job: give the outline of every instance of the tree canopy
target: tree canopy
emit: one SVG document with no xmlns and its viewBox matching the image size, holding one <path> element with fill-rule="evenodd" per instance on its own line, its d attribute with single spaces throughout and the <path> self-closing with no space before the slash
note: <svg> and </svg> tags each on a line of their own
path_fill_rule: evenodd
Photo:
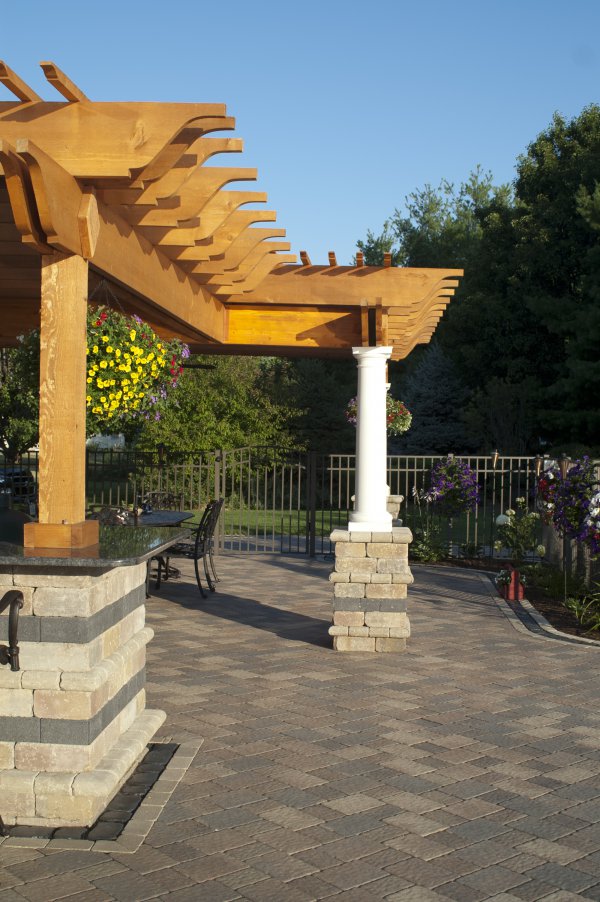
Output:
<svg viewBox="0 0 600 902">
<path fill-rule="evenodd" d="M 555 445 L 582 444 L 592 449 L 600 447 L 600 353 L 600 107 L 592 104 L 569 122 L 558 114 L 518 159 L 514 186 L 494 186 L 491 175 L 478 169 L 458 188 L 444 181 L 434 190 L 429 184 L 407 197 L 405 213 L 396 209 L 379 236 L 369 232 L 362 248 L 378 263 L 386 249 L 400 265 L 465 267 L 465 276 L 436 333 L 441 347 L 453 364 L 470 399 L 463 404 L 463 418 L 475 447 L 488 451 L 491 442 L 505 452 L 532 452 Z M 405 389 L 411 385 L 411 372 L 417 363 L 407 363 Z"/>
</svg>

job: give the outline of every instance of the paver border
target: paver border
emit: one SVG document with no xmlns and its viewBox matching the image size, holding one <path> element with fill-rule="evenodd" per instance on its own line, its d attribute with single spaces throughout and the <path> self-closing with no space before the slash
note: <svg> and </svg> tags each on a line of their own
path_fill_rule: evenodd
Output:
<svg viewBox="0 0 600 902">
<path fill-rule="evenodd" d="M 518 602 L 511 604 L 497 594 L 493 586 L 493 574 L 476 570 L 479 580 L 485 585 L 491 598 L 516 630 L 533 635 L 540 635 L 528 626 L 524 619 L 520 618 L 518 612 L 519 608 L 534 621 L 544 635 L 539 637 L 548 640 L 558 640 L 572 644 L 600 648 L 600 642 L 594 640 L 565 633 L 552 626 L 547 620 L 527 599 L 523 599 Z"/>
<path fill-rule="evenodd" d="M 174 791 L 192 763 L 204 741 L 201 739 L 180 744 L 162 773 L 125 826 L 116 840 L 69 839 L 65 838 L 48 839 L 12 836 L 0 837 L 0 846 L 51 850 L 73 850 L 121 854 L 133 854 L 139 849 L 170 799 Z M 176 741 L 172 737 L 155 739 L 152 744 L 158 744 Z"/>
</svg>

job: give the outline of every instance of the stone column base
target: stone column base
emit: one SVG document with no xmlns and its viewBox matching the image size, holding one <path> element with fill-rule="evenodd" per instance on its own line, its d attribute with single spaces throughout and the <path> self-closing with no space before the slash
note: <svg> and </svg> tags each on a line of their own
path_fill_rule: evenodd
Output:
<svg viewBox="0 0 600 902">
<path fill-rule="evenodd" d="M 334 649 L 340 651 L 396 652 L 405 650 L 407 639 L 410 635 L 410 624 L 406 609 L 407 587 L 414 580 L 408 564 L 408 545 L 412 540 L 412 534 L 408 528 L 396 527 L 385 533 L 365 533 L 334 530 L 330 540 L 335 543 L 335 566 L 330 578 L 334 585 L 333 624 L 329 629 Z"/>
<path fill-rule="evenodd" d="M 25 603 L 19 618 L 20 671 L 12 671 L 6 666 L 0 666 L 0 815 L 5 823 L 51 827 L 68 825 L 91 826 L 120 788 L 144 753 L 147 743 L 164 720 L 163 712 L 145 710 L 145 677 L 146 645 L 154 634 L 145 624 L 146 563 L 98 570 L 81 567 L 49 567 L 43 571 L 23 566 L 0 569 L 0 595 L 10 588 L 22 591 Z M 7 635 L 7 615 L 0 616 L 0 638 Z"/>
<path fill-rule="evenodd" d="M 6 825 L 19 824 L 48 827 L 71 826 L 89 826 L 93 824 L 128 778 L 144 754 L 149 741 L 165 720 L 166 715 L 162 711 L 146 710 L 138 716 L 131 727 L 122 735 L 109 752 L 92 770 L 80 772 L 41 772 L 12 769 L 0 771 L 0 801 L 2 817 Z"/>
</svg>

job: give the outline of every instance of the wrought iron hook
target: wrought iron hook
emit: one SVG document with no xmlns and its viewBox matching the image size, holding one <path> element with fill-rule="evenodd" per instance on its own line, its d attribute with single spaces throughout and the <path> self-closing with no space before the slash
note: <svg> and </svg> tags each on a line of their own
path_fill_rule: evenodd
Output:
<svg viewBox="0 0 600 902">
<path fill-rule="evenodd" d="M 16 671 L 20 671 L 19 658 L 18 633 L 18 626 L 19 610 L 23 608 L 24 602 L 23 595 L 20 590 L 9 590 L 0 601 L 0 615 L 9 607 L 8 630 L 8 646 L 0 646 L 0 650 L 5 651 L 7 655 L 11 670 Z"/>
</svg>

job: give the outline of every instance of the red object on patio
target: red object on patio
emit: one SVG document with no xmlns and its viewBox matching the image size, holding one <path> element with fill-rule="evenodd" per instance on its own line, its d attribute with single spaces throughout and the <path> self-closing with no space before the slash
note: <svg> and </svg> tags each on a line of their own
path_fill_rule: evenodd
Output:
<svg viewBox="0 0 600 902">
<path fill-rule="evenodd" d="M 509 601 L 522 600 L 524 597 L 524 587 L 520 581 L 520 572 L 511 567 L 511 583 L 500 586 L 500 593 L 504 599 Z"/>
</svg>

